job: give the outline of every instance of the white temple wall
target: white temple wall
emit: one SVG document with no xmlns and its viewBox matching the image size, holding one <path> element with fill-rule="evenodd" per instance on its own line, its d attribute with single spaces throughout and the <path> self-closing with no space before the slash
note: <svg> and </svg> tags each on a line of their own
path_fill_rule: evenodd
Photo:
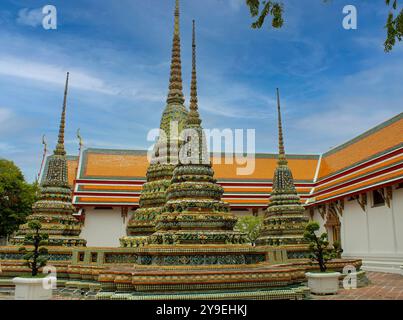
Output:
<svg viewBox="0 0 403 320">
<path fill-rule="evenodd" d="M 369 235 L 369 253 L 376 254 L 392 254 L 396 253 L 395 237 L 395 233 L 393 219 L 393 213 L 392 209 L 385 205 L 377 207 L 372 206 L 373 201 L 372 196 L 372 191 L 368 195 L 369 202 L 367 208 L 368 223 L 369 229 L 368 231 Z"/>
<path fill-rule="evenodd" d="M 243 210 L 231 209 L 231 213 L 235 215 L 235 216 L 239 218 L 245 216 L 249 216 L 253 215 L 252 210 L 248 209 L 250 210 Z"/>
<path fill-rule="evenodd" d="M 356 200 L 351 201 L 345 201 L 345 206 L 343 214 L 343 223 L 341 223 L 341 244 L 345 255 L 358 255 L 358 256 L 366 254 L 369 252 L 368 223 L 368 217 L 366 213 L 362 209 Z"/>
<path fill-rule="evenodd" d="M 364 212 L 356 200 L 348 201 L 345 198 L 345 205 L 342 217 L 339 217 L 341 224 L 341 241 L 344 257 L 362 258 L 363 262 L 363 269 L 371 271 L 402 273 L 400 266 L 403 266 L 403 188 L 398 189 L 396 185 L 393 188 L 393 196 L 390 208 L 385 204 L 378 206 L 373 205 L 373 196 L 372 192 L 367 192 L 367 205 Z M 321 232 L 325 232 L 324 221 L 316 209 L 314 211 L 314 220 L 319 222 L 321 226 Z M 331 240 L 331 235 L 329 232 L 329 240 Z"/>
<path fill-rule="evenodd" d="M 85 211 L 85 220 L 83 228 L 82 227 L 81 237 L 87 240 L 87 247 L 120 247 L 119 239 L 126 235 L 126 228 L 129 217 L 122 217 L 121 210 L 118 206 L 111 209 L 101 209 L 87 208 Z"/>
<path fill-rule="evenodd" d="M 253 209 L 242 210 L 236 209 L 231 209 L 231 213 L 238 217 L 250 216 L 254 216 Z M 257 211 L 258 216 L 263 218 L 266 210 L 261 208 L 258 208 Z"/>
<path fill-rule="evenodd" d="M 320 229 L 319 231 L 321 234 L 327 231 L 324 225 L 325 223 L 324 219 L 322 219 L 321 215 L 320 215 L 318 210 L 316 209 L 314 209 L 314 211 L 313 220 L 319 223 L 320 227 Z"/>
<path fill-rule="evenodd" d="M 395 224 L 395 228 L 397 251 L 398 254 L 403 255 L 403 188 L 399 188 L 401 189 L 395 189 L 393 192 L 392 208 L 393 216 Z"/>
</svg>

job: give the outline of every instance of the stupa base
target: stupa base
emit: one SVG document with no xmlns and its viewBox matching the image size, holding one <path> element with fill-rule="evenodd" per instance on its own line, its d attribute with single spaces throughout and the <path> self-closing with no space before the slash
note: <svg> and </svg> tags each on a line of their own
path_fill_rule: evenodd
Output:
<svg viewBox="0 0 403 320">
<path fill-rule="evenodd" d="M 157 294 L 124 293 L 106 292 L 100 292 L 95 295 L 95 300 L 134 300 L 138 301 L 155 300 L 303 300 L 308 298 L 310 294 L 309 288 L 305 286 L 296 286 L 294 287 L 290 287 L 278 289 L 247 291 L 228 291 L 212 293 L 207 292 L 189 293 L 179 293 Z"/>
<path fill-rule="evenodd" d="M 306 281 L 305 272 L 318 269 L 307 259 L 289 259 L 289 249 L 300 249 L 296 247 L 292 248 L 270 247 L 253 247 L 246 245 L 212 245 L 201 246 L 181 245 L 169 246 L 149 245 L 144 247 L 132 248 L 74 248 L 56 247 L 50 248 L 50 265 L 57 267 L 58 285 L 65 287 L 66 294 L 88 294 L 92 299 L 109 300 L 180 300 L 203 299 L 215 300 L 224 299 L 256 299 L 267 300 L 284 299 L 288 300 L 304 299 L 309 295 L 305 285 Z M 0 247 L 0 259 L 2 266 L 2 278 L 8 279 L 29 273 L 29 269 L 25 266 L 17 247 Z M 362 260 L 346 259 L 329 261 L 328 266 L 331 270 L 340 271 L 347 265 L 351 265 L 360 270 Z"/>
<path fill-rule="evenodd" d="M 46 243 L 46 247 L 58 246 L 69 247 L 85 247 L 87 242 L 87 241 L 81 238 L 72 236 L 50 236 Z M 24 236 L 15 236 L 10 240 L 10 244 L 14 246 L 25 246 L 24 241 Z"/>
<path fill-rule="evenodd" d="M 145 236 L 144 235 L 140 236 L 129 236 L 123 237 L 119 239 L 120 243 L 120 246 L 123 248 L 134 248 L 147 245 L 149 241 L 149 236 Z"/>
</svg>

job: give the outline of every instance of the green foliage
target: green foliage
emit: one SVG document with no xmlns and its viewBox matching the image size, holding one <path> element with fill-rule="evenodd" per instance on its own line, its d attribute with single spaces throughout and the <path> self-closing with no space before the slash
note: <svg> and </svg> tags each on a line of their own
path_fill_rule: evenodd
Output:
<svg viewBox="0 0 403 320">
<path fill-rule="evenodd" d="M 252 23 L 252 28 L 261 28 L 268 16 L 272 17 L 271 25 L 275 28 L 281 28 L 284 23 L 283 17 L 284 13 L 283 4 L 279 1 L 255 0 L 246 0 L 246 3 L 249 8 L 250 13 L 253 18 L 258 17 L 256 21 Z M 389 12 L 385 28 L 387 29 L 387 37 L 384 44 L 384 48 L 385 52 L 390 52 L 396 44 L 396 40 L 401 41 L 403 37 L 403 8 L 395 17 L 393 11 Z M 388 7 L 391 6 L 391 10 L 396 11 L 398 10 L 398 0 L 385 0 Z M 321 0 L 324 2 L 330 2 L 330 0 Z"/>
<path fill-rule="evenodd" d="M 42 233 L 39 231 L 43 228 L 39 221 L 30 221 L 28 224 L 29 229 L 33 232 L 27 233 L 24 239 L 24 243 L 29 245 L 33 245 L 33 250 L 28 250 L 24 247 L 20 247 L 19 251 L 24 254 L 24 260 L 26 260 L 26 264 L 31 270 L 31 275 L 34 277 L 38 275 L 39 269 L 43 267 L 47 264 L 48 256 L 48 251 L 43 245 L 47 244 L 49 238 L 48 234 Z"/>
<path fill-rule="evenodd" d="M 37 189 L 37 184 L 31 185 L 25 182 L 23 175 L 18 167 L 13 162 L 2 159 L 0 159 L 0 237 L 7 237 L 17 230 L 18 230 L 19 225 L 25 223 L 25 219 L 31 212 L 32 205 L 36 200 Z"/>
<path fill-rule="evenodd" d="M 281 28 L 284 22 L 283 17 L 283 5 L 276 1 L 262 1 L 263 8 L 264 9 L 260 10 L 260 0 L 246 0 L 246 2 L 249 7 L 251 16 L 254 17 L 258 17 L 256 21 L 252 23 L 252 28 L 261 28 L 264 23 L 266 18 L 268 15 L 272 16 L 272 27 L 277 28 Z"/>
<path fill-rule="evenodd" d="M 263 218 L 261 217 L 249 216 L 244 216 L 239 218 L 237 223 L 235 226 L 235 230 L 238 231 L 242 232 L 246 234 L 249 241 L 254 245 L 256 241 L 260 235 L 263 225 Z"/>
<path fill-rule="evenodd" d="M 304 239 L 309 242 L 309 248 L 311 252 L 310 256 L 312 260 L 318 263 L 321 272 L 326 272 L 327 268 L 326 264 L 330 260 L 336 257 L 336 253 L 335 249 L 329 246 L 328 237 L 327 233 L 323 233 L 319 236 L 316 235 L 320 228 L 319 224 L 316 222 L 310 222 L 306 227 L 304 234 Z"/>
<path fill-rule="evenodd" d="M 387 38 L 384 44 L 385 52 L 390 52 L 396 44 L 396 40 L 401 41 L 403 37 L 403 9 L 395 17 L 393 12 L 391 10 L 389 13 L 385 28 L 387 29 Z M 392 1 L 392 10 L 396 12 L 398 4 L 397 0 Z M 386 0 L 386 6 L 390 6 L 392 0 Z"/>
<path fill-rule="evenodd" d="M 341 258 L 341 254 L 343 253 L 343 248 L 342 250 L 341 245 L 339 241 L 334 241 L 333 243 L 333 247 L 335 252 L 336 258 Z"/>
</svg>

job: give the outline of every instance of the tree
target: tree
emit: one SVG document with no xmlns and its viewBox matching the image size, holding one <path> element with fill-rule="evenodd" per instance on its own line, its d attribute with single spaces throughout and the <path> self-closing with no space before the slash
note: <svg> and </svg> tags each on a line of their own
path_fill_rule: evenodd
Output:
<svg viewBox="0 0 403 320">
<path fill-rule="evenodd" d="M 323 233 L 318 237 L 316 233 L 319 231 L 320 227 L 317 222 L 310 222 L 306 227 L 304 234 L 304 239 L 309 242 L 309 248 L 311 252 L 311 260 L 317 262 L 319 266 L 321 272 L 326 272 L 327 268 L 326 264 L 330 260 L 335 258 L 336 254 L 335 249 L 330 247 L 329 244 L 328 237 L 327 233 Z"/>
<path fill-rule="evenodd" d="M 261 28 L 269 15 L 272 19 L 271 25 L 275 28 L 281 28 L 284 23 L 283 17 L 284 9 L 284 4 L 280 1 L 250 0 L 246 0 L 246 3 L 249 8 L 251 16 L 258 19 L 252 23 L 252 28 Z M 385 52 L 390 52 L 396 44 L 396 40 L 401 41 L 403 37 L 403 8 L 398 13 L 398 0 L 385 0 L 386 6 L 390 7 L 390 10 L 385 27 L 387 30 L 387 37 L 384 44 L 384 48 Z M 329 2 L 329 0 L 321 0 L 324 2 Z"/>
<path fill-rule="evenodd" d="M 33 277 L 37 276 L 39 269 L 46 266 L 48 258 L 48 250 L 42 245 L 46 244 L 49 237 L 47 233 L 41 233 L 42 226 L 40 222 L 34 220 L 29 222 L 28 225 L 29 229 L 33 231 L 26 234 L 24 240 L 25 244 L 33 245 L 33 250 L 29 251 L 24 247 L 20 247 L 19 251 L 24 254 L 24 260 L 26 260 L 26 264 L 31 270 L 31 274 Z"/>
<path fill-rule="evenodd" d="M 254 245 L 256 241 L 260 234 L 261 230 L 263 226 L 263 218 L 259 217 L 251 216 L 244 216 L 239 218 L 237 223 L 235 227 L 235 230 L 242 232 L 246 234 L 249 241 Z"/>
<path fill-rule="evenodd" d="M 37 188 L 36 184 L 32 185 L 25 182 L 23 175 L 18 167 L 13 162 L 2 159 L 0 159 L 0 237 L 7 237 L 18 230 L 19 225 L 25 223 L 25 219 L 31 212 L 32 205 L 36 200 L 36 196 Z"/>
<path fill-rule="evenodd" d="M 387 33 L 387 38 L 384 44 L 386 53 L 387 52 L 391 51 L 396 43 L 396 40 L 401 41 L 403 37 L 403 9 L 399 12 L 395 18 L 394 12 L 390 11 L 388 17 L 386 25 Z M 394 11 L 397 11 L 397 0 L 386 0 L 386 5 L 389 7 L 392 1 L 392 7 Z"/>
</svg>

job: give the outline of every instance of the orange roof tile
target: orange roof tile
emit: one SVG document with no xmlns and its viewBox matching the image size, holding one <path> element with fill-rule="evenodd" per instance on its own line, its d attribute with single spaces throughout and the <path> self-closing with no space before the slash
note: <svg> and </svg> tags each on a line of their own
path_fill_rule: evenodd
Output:
<svg viewBox="0 0 403 320">
<path fill-rule="evenodd" d="M 145 179 L 146 172 L 149 165 L 145 151 L 90 149 L 84 151 L 83 159 L 83 163 L 79 179 L 119 179 L 124 180 Z M 239 165 L 234 158 L 231 164 L 226 164 L 224 157 L 221 157 L 221 164 L 218 164 L 220 156 L 213 156 L 212 159 L 215 176 L 218 180 L 271 180 L 277 165 L 277 156 L 272 154 L 256 154 L 254 169 L 249 175 L 239 175 L 236 169 L 245 167 L 245 165 Z M 294 180 L 308 181 L 312 181 L 315 173 L 319 157 L 314 155 L 289 155 L 289 165 L 294 175 Z"/>
<path fill-rule="evenodd" d="M 222 158 L 221 164 L 215 164 L 214 162 L 217 157 L 213 157 L 213 168 L 215 172 L 215 177 L 219 180 L 272 180 L 277 164 L 277 155 L 265 154 L 256 154 L 254 169 L 251 174 L 245 175 L 239 175 L 237 172 L 238 169 L 247 167 L 244 165 L 238 165 L 234 160 L 232 164 L 224 164 L 224 158 Z M 311 181 L 313 180 L 318 162 L 319 156 L 313 156 L 309 155 L 305 156 L 301 155 L 289 155 L 288 158 L 289 166 L 292 171 L 295 180 L 306 181 Z"/>
<path fill-rule="evenodd" d="M 70 186 L 73 186 L 74 182 L 74 181 L 76 178 L 76 174 L 78 166 L 78 157 L 69 156 L 67 160 L 68 174 L 68 182 Z"/>
<path fill-rule="evenodd" d="M 386 151 L 398 145 L 403 143 L 403 112 L 395 117 L 368 131 L 354 139 L 324 154 L 322 160 L 318 178 L 323 178 L 333 174 L 367 159 L 373 156 Z"/>
</svg>

